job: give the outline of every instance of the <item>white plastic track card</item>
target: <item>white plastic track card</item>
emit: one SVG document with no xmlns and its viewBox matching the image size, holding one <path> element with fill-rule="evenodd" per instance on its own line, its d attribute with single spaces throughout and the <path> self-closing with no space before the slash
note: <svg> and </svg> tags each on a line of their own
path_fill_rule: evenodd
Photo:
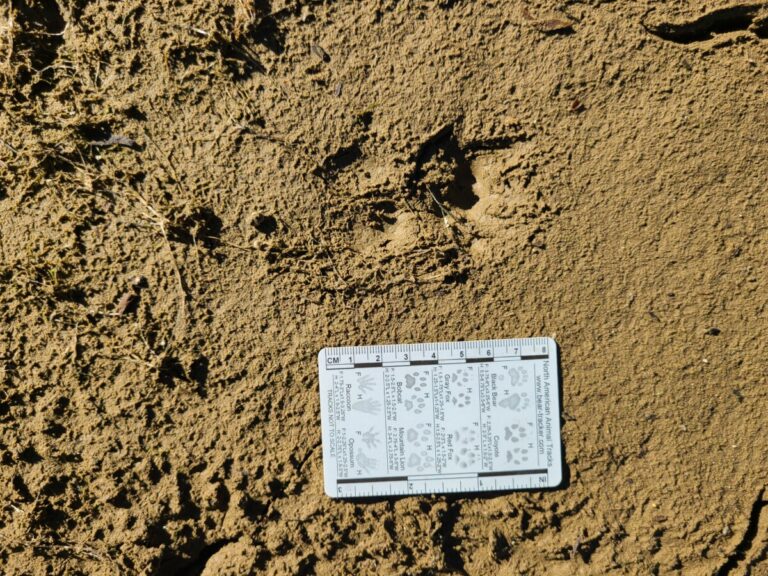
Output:
<svg viewBox="0 0 768 576">
<path fill-rule="evenodd" d="M 322 436 L 325 492 L 332 497 L 345 498 L 552 488 L 562 481 L 558 360 L 556 343 L 551 337 L 481 341 L 330 348 L 322 349 L 318 355 L 321 404 Z"/>
</svg>

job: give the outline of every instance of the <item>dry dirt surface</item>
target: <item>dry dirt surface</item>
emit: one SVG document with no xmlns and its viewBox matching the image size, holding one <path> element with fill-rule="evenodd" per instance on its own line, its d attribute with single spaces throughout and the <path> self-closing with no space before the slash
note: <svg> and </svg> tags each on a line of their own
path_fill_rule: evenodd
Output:
<svg viewBox="0 0 768 576">
<path fill-rule="evenodd" d="M 508 574 L 768 574 L 768 201 L 768 6 L 767 2 L 583 2 L 214 0 L 1 0 L 0 22 L 0 574 L 143 574 Z M 561 489 L 541 493 L 335 501 L 323 495 L 316 354 L 323 346 L 533 336 L 555 336 L 562 360 L 562 431 L 568 477 Z"/>
</svg>

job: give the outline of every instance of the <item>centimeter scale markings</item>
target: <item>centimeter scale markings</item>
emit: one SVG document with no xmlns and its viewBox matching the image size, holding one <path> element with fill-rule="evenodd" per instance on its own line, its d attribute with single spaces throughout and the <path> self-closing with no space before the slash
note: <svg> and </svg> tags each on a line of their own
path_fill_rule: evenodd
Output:
<svg viewBox="0 0 768 576">
<path fill-rule="evenodd" d="M 559 413 L 557 345 L 550 337 L 478 341 L 326 348 L 318 354 L 320 381 L 322 432 L 325 491 L 331 497 L 356 497 L 550 488 L 560 484 L 562 477 Z"/>
</svg>

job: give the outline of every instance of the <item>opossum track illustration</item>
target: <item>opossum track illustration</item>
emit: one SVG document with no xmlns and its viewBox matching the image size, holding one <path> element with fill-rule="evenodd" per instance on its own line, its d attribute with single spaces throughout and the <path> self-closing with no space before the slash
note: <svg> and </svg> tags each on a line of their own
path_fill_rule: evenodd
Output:
<svg viewBox="0 0 768 576">
<path fill-rule="evenodd" d="M 372 426 L 368 431 L 364 432 L 362 435 L 362 440 L 368 448 L 373 448 L 377 446 L 380 441 L 378 437 L 379 432 L 374 430 Z"/>
<path fill-rule="evenodd" d="M 365 454 L 362 450 L 358 449 L 357 456 L 357 461 L 360 468 L 367 473 L 370 473 L 376 466 L 378 460 L 371 458 Z"/>
</svg>

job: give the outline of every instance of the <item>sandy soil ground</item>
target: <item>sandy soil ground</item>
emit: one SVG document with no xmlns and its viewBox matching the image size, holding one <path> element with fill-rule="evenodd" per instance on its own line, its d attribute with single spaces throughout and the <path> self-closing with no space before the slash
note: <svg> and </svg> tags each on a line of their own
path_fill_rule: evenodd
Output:
<svg viewBox="0 0 768 576">
<path fill-rule="evenodd" d="M 376 1 L 327 3 L 306 1 L 2 0 L 0 15 L 0 573 L 15 574 L 767 574 L 768 302 L 768 129 L 768 3 L 626 1 L 622 2 Z M 335 502 L 323 496 L 316 355 L 322 346 L 526 336 L 555 336 L 561 347 L 566 484 L 561 490 L 482 497 L 422 497 L 366 502 Z"/>
</svg>

